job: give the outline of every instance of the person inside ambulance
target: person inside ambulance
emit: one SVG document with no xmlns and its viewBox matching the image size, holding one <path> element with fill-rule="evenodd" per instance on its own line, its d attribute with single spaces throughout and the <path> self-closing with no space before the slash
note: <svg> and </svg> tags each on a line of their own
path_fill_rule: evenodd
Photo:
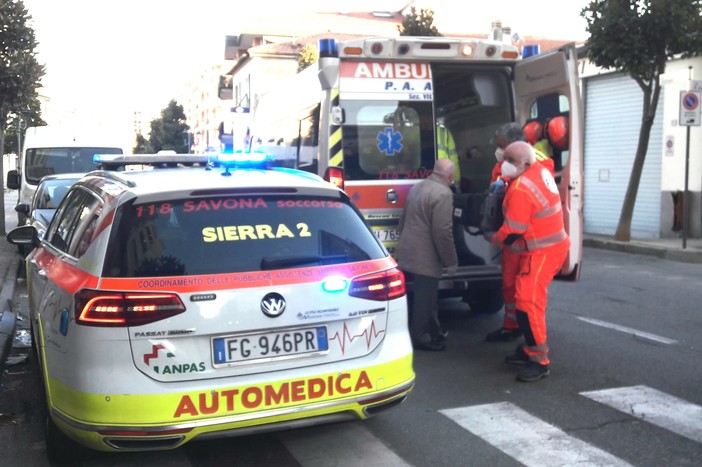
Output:
<svg viewBox="0 0 702 467">
<path fill-rule="evenodd" d="M 454 138 L 450 130 L 445 125 L 444 117 L 439 117 L 436 122 L 437 157 L 437 159 L 448 158 L 453 162 L 456 168 L 455 178 L 458 182 L 452 188 L 453 192 L 460 193 L 461 177 L 461 173 L 458 155 Z"/>
<path fill-rule="evenodd" d="M 544 126 L 544 139 L 549 148 L 551 148 L 551 155 L 555 165 L 554 169 L 557 177 L 560 174 L 562 161 L 561 157 L 563 152 L 568 150 L 569 146 L 569 117 L 566 115 L 560 115 L 548 120 Z"/>
<path fill-rule="evenodd" d="M 503 247 L 501 261 L 502 271 L 502 289 L 504 305 L 504 314 L 502 327 L 486 335 L 486 342 L 506 342 L 514 340 L 522 336 L 522 332 L 519 327 L 516 316 L 515 291 L 519 262 L 519 257 L 507 247 Z M 511 180 L 502 171 L 505 148 L 513 142 L 519 141 L 531 143 L 530 138 L 535 142 L 533 131 L 535 126 L 528 124 L 524 127 L 531 130 L 526 132 L 519 124 L 513 122 L 502 125 L 496 132 L 494 138 L 496 145 L 495 156 L 497 160 L 492 172 L 491 189 L 492 193 L 504 193 L 507 189 Z M 553 176 L 553 161 L 543 153 L 535 150 L 537 160 L 545 165 Z"/>
<path fill-rule="evenodd" d="M 571 242 L 565 230 L 559 192 L 551 171 L 538 161 L 533 147 L 524 141 L 517 141 L 508 145 L 504 151 L 501 173 L 511 181 L 503 202 L 504 222 L 496 233 L 485 233 L 486 238 L 500 247 L 507 247 L 517 255 L 518 261 L 515 289 L 516 316 L 520 332 L 524 337 L 525 343 L 518 346 L 514 354 L 506 357 L 506 363 L 523 366 L 516 379 L 523 382 L 534 382 L 546 376 L 550 373 L 546 329 L 546 312 L 548 287 L 554 277 L 560 270 L 566 258 Z"/>
<path fill-rule="evenodd" d="M 551 158 L 553 157 L 553 149 L 549 143 L 544 130 L 544 126 L 539 120 L 530 120 L 524 125 L 523 130 L 528 141 L 537 151 L 537 158 L 539 152 Z"/>
</svg>

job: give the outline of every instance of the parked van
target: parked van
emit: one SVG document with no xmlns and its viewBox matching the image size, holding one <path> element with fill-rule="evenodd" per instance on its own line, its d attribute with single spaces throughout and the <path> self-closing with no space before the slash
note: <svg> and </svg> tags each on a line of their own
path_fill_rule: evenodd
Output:
<svg viewBox="0 0 702 467">
<path fill-rule="evenodd" d="M 18 205 L 22 204 L 29 205 L 41 179 L 46 175 L 68 173 L 86 173 L 96 168 L 93 158 L 93 154 L 125 154 L 124 148 L 113 138 L 106 137 L 93 133 L 79 135 L 70 129 L 48 126 L 28 127 L 25 134 L 23 149 L 18 161 L 17 169 L 8 171 L 7 180 L 7 188 L 19 190 Z M 18 211 L 18 225 L 25 225 L 27 218 L 27 213 Z"/>
</svg>

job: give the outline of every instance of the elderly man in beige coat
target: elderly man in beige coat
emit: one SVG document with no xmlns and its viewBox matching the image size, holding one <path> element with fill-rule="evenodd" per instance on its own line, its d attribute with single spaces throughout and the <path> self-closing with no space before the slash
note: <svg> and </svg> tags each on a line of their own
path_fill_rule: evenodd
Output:
<svg viewBox="0 0 702 467">
<path fill-rule="evenodd" d="M 438 288 L 443 266 L 455 272 L 458 262 L 452 232 L 453 194 L 450 188 L 455 182 L 456 167 L 450 159 L 443 158 L 436 161 L 432 175 L 411 188 L 399 225 L 401 232 L 398 250 L 398 266 L 413 283 L 413 296 L 411 301 L 410 322 L 410 331 L 415 349 L 440 351 L 445 349 L 445 332 L 441 329 L 438 317 Z"/>
</svg>

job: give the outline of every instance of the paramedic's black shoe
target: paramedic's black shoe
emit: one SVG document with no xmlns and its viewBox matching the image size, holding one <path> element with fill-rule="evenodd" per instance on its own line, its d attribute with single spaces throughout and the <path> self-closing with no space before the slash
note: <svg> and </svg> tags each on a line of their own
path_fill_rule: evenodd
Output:
<svg viewBox="0 0 702 467">
<path fill-rule="evenodd" d="M 542 365 L 535 362 L 529 362 L 517 375 L 516 379 L 521 382 L 534 382 L 539 380 L 549 375 L 550 374 L 549 365 Z"/>
<path fill-rule="evenodd" d="M 531 363 L 527 354 L 523 350 L 521 345 L 516 349 L 514 354 L 505 357 L 505 362 L 509 364 L 518 365 L 527 365 Z"/>
<path fill-rule="evenodd" d="M 511 329 L 501 328 L 486 335 L 486 342 L 509 342 L 514 340 L 522 336 L 522 332 L 518 329 L 511 330 Z"/>
</svg>

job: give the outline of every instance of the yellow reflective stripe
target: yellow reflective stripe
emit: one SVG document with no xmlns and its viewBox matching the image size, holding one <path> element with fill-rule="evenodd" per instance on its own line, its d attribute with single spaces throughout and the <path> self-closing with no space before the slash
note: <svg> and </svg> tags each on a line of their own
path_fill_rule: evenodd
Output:
<svg viewBox="0 0 702 467">
<path fill-rule="evenodd" d="M 535 147 L 534 146 L 534 150 L 536 157 L 536 159 L 541 162 L 550 158 L 547 154 L 543 153 L 542 151 Z"/>
<path fill-rule="evenodd" d="M 342 139 L 342 132 L 340 127 L 335 125 L 331 125 L 330 130 L 329 147 L 330 155 L 329 166 L 341 166 L 343 161 L 343 153 L 341 141 Z"/>
<path fill-rule="evenodd" d="M 560 231 L 554 234 L 547 237 L 528 239 L 526 241 L 527 248 L 531 251 L 555 245 L 567 239 L 567 235 L 565 230 L 561 229 Z"/>
<path fill-rule="evenodd" d="M 343 163 L 342 130 L 340 125 L 329 124 L 329 167 L 341 167 Z M 339 91 L 336 87 L 331 90 L 331 106 L 334 107 L 339 105 Z"/>
<path fill-rule="evenodd" d="M 127 383 L 115 381 L 111 393 L 91 393 L 73 388 L 49 376 L 47 388 L 49 392 L 50 409 L 62 413 L 65 419 L 92 426 L 120 425 L 127 426 L 168 426 L 178 423 L 222 418 L 240 422 L 251 420 L 251 416 L 261 416 L 270 421 L 275 421 L 275 411 L 289 409 L 297 411 L 305 407 L 321 407 L 323 403 L 369 397 L 411 384 L 415 378 L 411 354 L 371 367 L 347 369 L 338 362 L 336 370 L 323 373 L 315 373 L 290 379 L 262 382 L 266 378 L 250 379 L 248 384 L 226 385 L 211 379 L 188 382 L 194 389 L 188 391 L 166 390 L 167 384 L 145 384 L 146 388 L 142 394 L 133 385 L 126 391 Z M 97 383 L 86 382 L 95 390 L 105 387 Z M 332 413 L 339 410 L 338 406 L 330 407 L 322 412 Z M 158 385 L 162 388 L 160 393 L 146 393 L 147 390 L 156 390 Z M 231 384 L 234 379 L 224 379 Z"/>
</svg>

